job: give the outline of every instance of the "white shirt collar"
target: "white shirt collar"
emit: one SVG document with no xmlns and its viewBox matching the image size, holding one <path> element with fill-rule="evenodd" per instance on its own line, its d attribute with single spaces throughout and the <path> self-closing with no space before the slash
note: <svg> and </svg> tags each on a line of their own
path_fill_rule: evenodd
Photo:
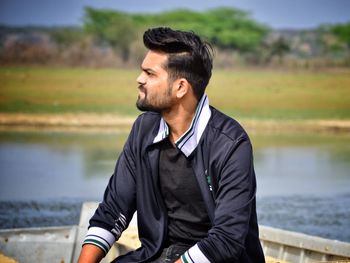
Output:
<svg viewBox="0 0 350 263">
<path fill-rule="evenodd" d="M 199 102 L 197 106 L 196 111 L 189 128 L 175 143 L 176 147 L 184 153 L 188 157 L 194 150 L 197 146 L 202 135 L 209 120 L 211 115 L 211 111 L 209 105 L 209 101 L 208 96 L 204 94 Z M 163 118 L 161 118 L 158 133 L 154 139 L 153 144 L 159 142 L 169 136 L 169 130 L 168 126 Z"/>
</svg>

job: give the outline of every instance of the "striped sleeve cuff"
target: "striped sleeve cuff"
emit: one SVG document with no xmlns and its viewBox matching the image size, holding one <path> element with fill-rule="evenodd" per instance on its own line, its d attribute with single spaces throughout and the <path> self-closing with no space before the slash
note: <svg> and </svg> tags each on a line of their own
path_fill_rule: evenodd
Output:
<svg viewBox="0 0 350 263">
<path fill-rule="evenodd" d="M 83 245 L 88 244 L 92 244 L 96 246 L 97 246 L 103 250 L 106 255 L 114 243 L 115 242 L 115 238 L 113 234 L 112 234 L 108 231 L 102 228 L 96 227 L 90 227 L 86 235 L 84 240 Z"/>
<path fill-rule="evenodd" d="M 196 244 L 187 251 L 181 256 L 181 259 L 182 263 L 210 263 L 210 262 L 207 258 L 202 252 L 199 248 L 197 244 Z"/>
</svg>

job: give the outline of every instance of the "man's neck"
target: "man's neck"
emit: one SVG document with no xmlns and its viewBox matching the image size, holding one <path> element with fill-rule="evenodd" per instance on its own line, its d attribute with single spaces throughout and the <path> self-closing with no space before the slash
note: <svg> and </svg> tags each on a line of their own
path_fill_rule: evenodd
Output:
<svg viewBox="0 0 350 263">
<path fill-rule="evenodd" d="M 166 122 L 169 128 L 170 133 L 169 134 L 169 138 L 172 143 L 175 144 L 176 140 L 177 140 L 189 129 L 196 110 L 197 104 L 195 103 L 190 103 L 192 104 L 187 104 L 187 106 L 181 105 L 183 104 L 178 105 L 168 112 L 163 112 L 162 115 L 163 118 Z"/>
</svg>

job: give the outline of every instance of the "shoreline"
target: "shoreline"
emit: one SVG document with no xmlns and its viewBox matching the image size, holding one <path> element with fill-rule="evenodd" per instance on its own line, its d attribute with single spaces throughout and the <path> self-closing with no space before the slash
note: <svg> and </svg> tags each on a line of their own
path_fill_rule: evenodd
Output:
<svg viewBox="0 0 350 263">
<path fill-rule="evenodd" d="M 97 131 L 101 132 L 124 131 L 129 131 L 136 117 L 107 113 L 109 114 L 83 113 L 41 114 L 13 113 L 0 113 L 0 131 L 38 131 L 42 130 L 73 131 Z M 242 126 L 249 131 L 286 132 L 350 132 L 350 120 L 324 119 L 306 120 L 268 120 L 246 119 L 238 119 Z"/>
</svg>

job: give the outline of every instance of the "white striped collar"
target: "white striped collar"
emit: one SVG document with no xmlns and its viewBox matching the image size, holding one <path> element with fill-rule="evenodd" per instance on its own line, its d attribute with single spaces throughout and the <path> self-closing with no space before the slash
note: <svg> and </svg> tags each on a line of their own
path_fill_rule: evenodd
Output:
<svg viewBox="0 0 350 263">
<path fill-rule="evenodd" d="M 184 153 L 188 157 L 194 150 L 197 146 L 200 139 L 211 116 L 211 111 L 209 105 L 209 101 L 208 96 L 204 94 L 198 104 L 196 110 L 194 117 L 189 128 L 175 143 L 176 147 Z M 161 118 L 158 133 L 154 139 L 153 144 L 159 142 L 169 136 L 169 130 L 168 126 L 163 118 Z"/>
</svg>

